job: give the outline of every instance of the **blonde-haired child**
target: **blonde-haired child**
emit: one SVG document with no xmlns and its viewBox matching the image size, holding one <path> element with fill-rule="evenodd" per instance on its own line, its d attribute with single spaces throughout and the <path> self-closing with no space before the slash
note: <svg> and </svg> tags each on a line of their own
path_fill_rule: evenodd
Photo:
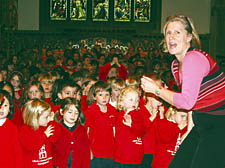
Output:
<svg viewBox="0 0 225 168">
<path fill-rule="evenodd" d="M 49 104 L 44 101 L 38 99 L 34 99 L 27 102 L 24 109 L 23 114 L 24 125 L 20 127 L 20 133 L 19 135 L 21 144 L 22 144 L 23 151 L 25 163 L 25 168 L 31 168 L 29 167 L 36 168 L 42 167 L 45 168 L 52 168 L 53 166 L 52 159 L 52 155 L 53 143 L 58 132 L 54 130 L 54 126 L 52 124 L 48 126 L 51 110 L 51 108 Z"/>
<path fill-rule="evenodd" d="M 158 121 L 155 132 L 156 136 L 156 140 L 157 142 L 153 159 L 152 166 L 153 168 L 164 167 L 168 167 L 170 163 L 182 142 L 182 136 L 186 133 L 187 129 L 188 114 L 187 111 L 185 111 L 179 110 L 174 107 L 170 107 L 166 113 L 165 116 L 166 118 Z"/>
<path fill-rule="evenodd" d="M 102 81 L 97 81 L 91 88 L 89 92 L 93 94 L 89 96 L 94 100 L 89 102 L 93 102 L 84 113 L 86 118 L 86 125 L 88 132 L 91 148 L 93 154 L 93 158 L 91 161 L 91 168 L 114 168 L 113 165 L 113 160 L 115 141 L 114 136 L 115 120 L 117 113 L 116 109 L 112 106 L 109 103 L 110 96 L 111 92 L 111 88 L 106 82 Z"/>
<path fill-rule="evenodd" d="M 142 142 L 142 138 L 144 134 L 144 127 L 141 114 L 140 113 L 137 109 L 138 109 L 139 102 L 140 96 L 140 92 L 138 88 L 131 86 L 130 86 L 121 90 L 121 92 L 118 101 L 118 110 L 121 110 L 120 111 L 117 116 L 116 120 L 115 135 L 115 153 L 114 157 L 115 163 L 115 167 L 124 168 L 136 167 L 140 167 L 144 153 L 143 143 Z"/>
<path fill-rule="evenodd" d="M 116 108 L 117 106 L 117 101 L 120 94 L 120 92 L 124 87 L 125 89 L 125 84 L 124 80 L 123 80 L 119 78 L 115 79 L 113 79 L 110 83 L 112 91 L 111 98 L 110 97 L 110 102 L 109 102 L 112 106 Z"/>
<path fill-rule="evenodd" d="M 0 90 L 0 132 L 1 136 L 0 141 L 1 148 L 0 157 L 0 163 L 1 167 L 14 168 L 22 168 L 24 167 L 24 163 L 22 151 L 21 146 L 19 142 L 18 130 L 11 120 L 8 120 L 13 117 L 14 105 L 13 100 L 7 91 L 3 90 Z"/>
<path fill-rule="evenodd" d="M 80 104 L 76 99 L 68 97 L 68 98 L 63 99 L 61 102 L 60 113 L 63 117 L 62 116 L 63 119 L 60 124 L 60 138 L 56 140 L 54 155 L 54 166 L 59 167 L 82 168 L 89 168 L 90 166 L 90 147 L 88 138 L 86 130 L 83 126 L 85 120 L 80 117 L 84 117 L 81 111 Z"/>
</svg>

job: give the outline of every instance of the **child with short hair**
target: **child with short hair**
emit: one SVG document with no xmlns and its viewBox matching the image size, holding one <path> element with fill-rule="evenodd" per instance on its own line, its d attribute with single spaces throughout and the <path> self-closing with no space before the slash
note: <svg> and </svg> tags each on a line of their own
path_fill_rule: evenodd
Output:
<svg viewBox="0 0 225 168">
<path fill-rule="evenodd" d="M 53 167 L 52 156 L 53 144 L 57 138 L 58 133 L 57 132 L 52 122 L 48 127 L 48 125 L 51 111 L 51 109 L 50 105 L 46 102 L 42 100 L 36 99 L 27 102 L 24 109 L 23 114 L 24 125 L 20 127 L 20 131 L 19 135 L 22 146 L 24 156 L 25 164 L 25 168 L 51 168 Z"/>
<path fill-rule="evenodd" d="M 80 106 L 77 100 L 76 99 L 67 97 L 69 98 L 66 98 L 61 101 L 60 114 L 63 118 L 61 122 L 60 123 L 60 137 L 56 142 L 54 149 L 54 166 L 59 167 L 82 168 L 90 168 L 90 147 L 88 138 L 86 130 L 83 126 L 85 120 L 81 114 Z"/>
<path fill-rule="evenodd" d="M 65 98 L 68 97 L 75 98 L 79 97 L 80 92 L 78 92 L 79 85 L 75 83 L 75 82 L 70 79 L 59 79 L 55 81 L 53 88 L 53 93 L 52 95 L 50 104 L 54 113 L 58 111 L 59 111 L 60 107 L 60 101 Z"/>
<path fill-rule="evenodd" d="M 113 107 L 117 108 L 117 102 L 120 92 L 124 87 L 125 89 L 125 84 L 124 80 L 123 80 L 119 78 L 115 79 L 113 79 L 110 84 L 111 85 L 112 93 L 110 100 L 110 102 L 109 102 Z"/>
<path fill-rule="evenodd" d="M 152 168 L 167 167 L 168 167 L 170 162 L 173 158 L 178 149 L 181 144 L 182 140 L 182 136 L 187 132 L 187 125 L 188 115 L 187 111 L 185 111 L 179 110 L 174 107 L 171 106 L 168 110 L 165 115 L 166 118 L 158 121 L 156 126 L 155 135 L 157 143 L 156 146 L 152 164 Z"/>
<path fill-rule="evenodd" d="M 95 102 L 89 106 L 89 108 L 85 111 L 84 112 L 86 119 L 86 127 L 88 132 L 91 149 L 93 155 L 93 159 L 91 161 L 91 168 L 113 168 L 114 143 L 114 134 L 115 118 L 117 114 L 117 112 L 115 108 L 109 104 L 110 95 L 111 93 L 111 89 L 109 85 L 105 82 L 103 81 L 98 81 L 91 88 L 93 95 L 91 96 Z"/>
<path fill-rule="evenodd" d="M 1 136 L 0 141 L 1 148 L 0 157 L 0 163 L 1 167 L 14 168 L 24 168 L 24 163 L 22 150 L 21 146 L 19 142 L 18 130 L 17 128 L 10 119 L 13 117 L 14 109 L 13 99 L 11 97 L 8 92 L 4 90 L 0 90 L 0 132 Z"/>
<path fill-rule="evenodd" d="M 115 166 L 117 168 L 139 168 L 144 154 L 144 149 L 142 141 L 142 137 L 144 136 L 144 127 L 141 114 L 140 113 L 137 109 L 138 109 L 139 102 L 140 96 L 140 92 L 138 88 L 131 86 L 124 88 L 121 92 L 118 101 L 118 110 L 121 110 L 120 111 L 117 116 L 116 120 L 115 135 L 115 156 L 114 154 Z"/>
</svg>

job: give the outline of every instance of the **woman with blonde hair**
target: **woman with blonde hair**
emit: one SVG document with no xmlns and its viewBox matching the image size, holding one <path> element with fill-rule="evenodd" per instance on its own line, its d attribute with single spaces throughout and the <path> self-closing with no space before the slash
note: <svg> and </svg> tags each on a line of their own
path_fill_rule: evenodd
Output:
<svg viewBox="0 0 225 168">
<path fill-rule="evenodd" d="M 153 93 L 169 103 L 179 109 L 193 110 L 193 119 L 195 126 L 180 147 L 174 158 L 170 166 L 173 168 L 180 167 L 184 168 L 185 167 L 197 168 L 202 167 L 210 167 L 217 168 L 224 167 L 225 159 L 225 135 L 224 131 L 225 127 L 225 76 L 215 61 L 206 52 L 196 49 L 200 47 L 200 41 L 198 35 L 191 18 L 184 15 L 175 15 L 167 18 L 166 24 L 163 29 L 164 37 L 163 43 L 164 51 L 168 52 L 172 55 L 175 55 L 176 59 L 172 63 L 172 72 L 177 85 L 181 88 L 180 92 L 172 91 L 158 86 L 151 78 L 145 77 L 141 78 L 141 85 L 144 91 L 147 92 Z"/>
</svg>

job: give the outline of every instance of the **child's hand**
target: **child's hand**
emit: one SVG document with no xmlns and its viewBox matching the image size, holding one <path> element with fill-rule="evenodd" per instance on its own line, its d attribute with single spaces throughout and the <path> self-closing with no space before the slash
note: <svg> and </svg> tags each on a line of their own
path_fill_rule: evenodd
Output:
<svg viewBox="0 0 225 168">
<path fill-rule="evenodd" d="M 158 111 L 157 109 L 152 109 L 152 112 L 150 117 L 149 118 L 151 122 L 153 122 L 157 115 Z"/>
<path fill-rule="evenodd" d="M 163 119 L 164 117 L 164 107 L 163 106 L 159 106 L 159 109 L 160 119 Z"/>
<path fill-rule="evenodd" d="M 53 132 L 54 130 L 53 129 L 54 127 L 50 125 L 51 126 L 48 126 L 44 133 L 46 134 L 47 138 L 49 138 L 52 134 L 53 136 Z"/>
<path fill-rule="evenodd" d="M 127 114 L 125 115 L 124 116 L 123 124 L 127 126 L 131 127 L 132 120 L 130 115 Z"/>
</svg>

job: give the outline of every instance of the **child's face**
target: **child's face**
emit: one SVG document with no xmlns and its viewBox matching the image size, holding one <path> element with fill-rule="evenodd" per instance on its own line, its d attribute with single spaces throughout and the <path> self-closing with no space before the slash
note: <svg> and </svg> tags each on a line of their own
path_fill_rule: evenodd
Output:
<svg viewBox="0 0 225 168">
<path fill-rule="evenodd" d="M 76 69 L 79 70 L 81 69 L 83 65 L 82 66 L 82 62 L 78 62 L 76 66 Z"/>
<path fill-rule="evenodd" d="M 105 60 L 105 57 L 103 56 L 102 55 L 99 59 L 99 63 L 102 64 L 104 64 Z"/>
<path fill-rule="evenodd" d="M 38 122 L 40 127 L 41 126 L 47 126 L 50 118 L 51 109 L 47 109 L 49 110 L 44 111 L 40 116 Z"/>
<path fill-rule="evenodd" d="M 106 91 L 101 91 L 97 92 L 95 97 L 93 98 L 95 99 L 97 104 L 101 106 L 104 106 L 109 102 L 110 98 L 110 92 Z"/>
<path fill-rule="evenodd" d="M 58 97 L 61 99 L 63 99 L 68 97 L 72 98 L 76 98 L 77 88 L 76 87 L 66 86 L 68 87 L 64 87 L 61 93 L 58 93 Z"/>
<path fill-rule="evenodd" d="M 43 88 L 45 93 L 51 93 L 52 91 L 53 85 L 53 81 L 45 79 L 41 81 L 41 85 Z"/>
<path fill-rule="evenodd" d="M 123 98 L 122 103 L 122 105 L 125 111 L 131 111 L 137 109 L 137 108 L 139 104 L 139 97 L 137 92 L 132 91 L 132 92 L 127 93 L 127 95 Z"/>
<path fill-rule="evenodd" d="M 74 60 L 78 60 L 79 58 L 79 54 L 75 53 L 73 55 Z"/>
<path fill-rule="evenodd" d="M 1 72 L 3 76 L 3 79 L 6 80 L 7 78 L 7 71 L 6 70 L 2 70 Z"/>
<path fill-rule="evenodd" d="M 75 105 L 70 105 L 68 109 L 64 111 L 63 115 L 63 119 L 65 124 L 70 127 L 74 126 L 74 125 L 78 118 L 79 114 L 79 112 Z"/>
<path fill-rule="evenodd" d="M 69 59 L 67 62 L 67 63 L 69 66 L 73 65 L 73 60 Z"/>
<path fill-rule="evenodd" d="M 28 95 L 30 99 L 36 99 L 34 98 L 41 99 L 42 94 L 38 87 L 36 85 L 32 85 L 28 91 Z"/>
<path fill-rule="evenodd" d="M 0 71 L 0 82 L 2 82 L 4 80 L 3 77 L 2 73 Z"/>
<path fill-rule="evenodd" d="M 19 88 L 20 82 L 20 80 L 18 76 L 16 75 L 12 77 L 11 81 L 10 81 L 13 86 L 15 89 Z"/>
<path fill-rule="evenodd" d="M 2 101 L 4 101 L 0 108 L 0 120 L 3 119 L 5 119 L 6 118 L 8 114 L 10 109 L 9 110 L 10 106 L 8 99 L 7 100 L 4 96 L 4 100 Z"/>
<path fill-rule="evenodd" d="M 117 68 L 114 67 L 110 69 L 108 75 L 106 75 L 110 78 L 119 76 L 118 75 L 118 73 Z"/>
<path fill-rule="evenodd" d="M 116 88 L 112 88 L 112 95 L 113 99 L 117 100 L 119 96 L 120 93 L 120 89 Z"/>
<path fill-rule="evenodd" d="M 183 112 L 175 112 L 173 117 L 174 117 L 175 122 L 178 124 L 183 124 L 187 122 L 187 113 Z"/>
</svg>

